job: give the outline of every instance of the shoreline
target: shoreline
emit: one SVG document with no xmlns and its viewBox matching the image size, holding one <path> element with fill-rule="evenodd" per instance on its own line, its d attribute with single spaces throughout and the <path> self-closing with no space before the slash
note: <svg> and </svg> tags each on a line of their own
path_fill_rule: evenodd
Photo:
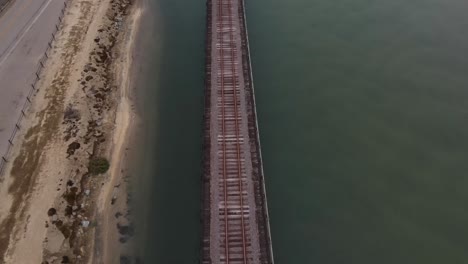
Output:
<svg viewBox="0 0 468 264">
<path fill-rule="evenodd" d="M 7 263 L 61 263 L 66 260 L 72 263 L 111 263 L 108 252 L 112 250 L 114 257 L 119 257 L 118 251 L 127 251 L 132 237 L 128 209 L 127 178 L 124 174 L 127 164 L 127 151 L 134 133 L 132 128 L 137 120 L 131 96 L 135 77 L 133 56 L 140 25 L 140 18 L 143 11 L 139 0 L 103 0 L 92 2 L 81 0 L 72 0 L 61 25 L 50 59 L 47 63 L 36 94 L 12 155 L 12 161 L 6 169 L 8 176 L 0 187 L 0 261 Z M 91 175 L 88 166 L 89 160 L 106 156 L 110 162 L 109 171 L 103 174 Z M 113 210 L 119 210 L 119 216 L 109 213 Z M 26 249 L 30 253 L 22 254 Z M 120 190 L 117 196 L 116 189 Z"/>
<path fill-rule="evenodd" d="M 136 74 L 134 71 L 136 61 L 134 57 L 136 45 L 136 41 L 140 32 L 141 18 L 144 11 L 140 0 L 135 3 L 127 18 L 127 27 L 125 36 L 125 40 L 121 43 L 122 49 L 125 54 L 124 62 L 115 81 L 122 84 L 122 88 L 120 92 L 120 101 L 117 107 L 117 113 L 114 123 L 116 128 L 113 132 L 113 140 L 111 164 L 110 169 L 110 186 L 115 186 L 118 181 L 119 195 L 118 199 L 114 187 L 109 189 L 99 197 L 98 207 L 101 211 L 103 222 L 103 251 L 101 263 L 117 263 L 116 255 L 115 249 L 121 248 L 116 252 L 133 254 L 128 247 L 119 242 L 116 238 L 118 231 L 114 226 L 120 224 L 115 215 L 124 211 L 127 218 L 125 222 L 129 226 L 133 225 L 130 220 L 128 198 L 129 195 L 127 174 L 125 175 L 130 166 L 130 162 L 127 157 L 128 151 L 133 140 L 132 136 L 136 131 L 136 125 L 138 121 L 137 113 L 132 107 L 135 103 L 134 99 L 131 94 L 135 92 L 135 82 Z M 109 206 L 114 198 L 120 200 L 115 202 L 113 207 Z M 113 249 L 113 254 L 110 254 L 111 249 Z M 104 239 L 111 237 L 115 239 Z M 114 213 L 110 212 L 118 211 Z"/>
</svg>

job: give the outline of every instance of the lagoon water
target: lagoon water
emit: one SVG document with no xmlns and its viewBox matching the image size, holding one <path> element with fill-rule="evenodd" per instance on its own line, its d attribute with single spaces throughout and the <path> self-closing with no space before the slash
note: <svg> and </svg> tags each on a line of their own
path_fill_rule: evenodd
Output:
<svg viewBox="0 0 468 264">
<path fill-rule="evenodd" d="M 383 264 L 446 263 L 468 263 L 468 104 L 468 33 L 467 2 L 462 0 L 326 0 L 246 0 L 253 66 L 276 264 L 306 264 L 379 263 Z M 139 109 L 145 124 L 140 131 L 141 157 L 138 169 L 136 200 L 137 222 L 144 227 L 140 240 L 139 251 L 146 263 L 198 263 L 200 228 L 199 224 L 204 47 L 205 0 L 147 0 L 150 14 L 144 27 L 141 72 L 142 80 L 138 90 Z"/>
<path fill-rule="evenodd" d="M 204 73 L 204 58 L 205 6 L 203 0 L 191 1 L 163 1 L 141 0 L 146 4 L 147 12 L 144 19 L 137 51 L 137 61 L 141 62 L 136 68 L 140 77 L 137 83 L 137 102 L 143 125 L 139 129 L 138 139 L 139 159 L 134 174 L 133 205 L 138 238 L 137 252 L 145 263 L 160 263 L 169 264 L 198 263 L 200 235 L 200 194 L 202 136 Z"/>
</svg>

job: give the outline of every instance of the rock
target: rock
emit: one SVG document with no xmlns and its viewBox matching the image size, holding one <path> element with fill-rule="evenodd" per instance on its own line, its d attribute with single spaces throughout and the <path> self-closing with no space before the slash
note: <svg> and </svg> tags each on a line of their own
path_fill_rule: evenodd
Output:
<svg viewBox="0 0 468 264">
<path fill-rule="evenodd" d="M 90 194 L 90 190 L 88 189 L 85 190 L 85 195 L 89 196 Z M 82 207 L 83 207 L 83 206 L 82 205 Z"/>
<path fill-rule="evenodd" d="M 103 134 L 104 133 L 98 130 L 96 130 L 94 134 L 95 137 L 101 137 Z"/>
<path fill-rule="evenodd" d="M 47 216 L 52 216 L 56 214 L 56 212 L 57 212 L 55 208 L 50 208 L 47 213 L 49 215 Z"/>
<path fill-rule="evenodd" d="M 60 263 L 70 263 L 70 260 L 68 256 L 63 256 L 62 258 L 62 262 Z"/>
<path fill-rule="evenodd" d="M 90 221 L 85 220 L 81 222 L 82 226 L 85 228 L 89 227 Z"/>
</svg>

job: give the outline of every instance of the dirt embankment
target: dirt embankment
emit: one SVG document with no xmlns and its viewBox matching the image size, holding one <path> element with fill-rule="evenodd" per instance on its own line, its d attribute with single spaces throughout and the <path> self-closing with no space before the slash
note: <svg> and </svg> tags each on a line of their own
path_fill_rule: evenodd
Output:
<svg viewBox="0 0 468 264">
<path fill-rule="evenodd" d="M 12 0 L 0 0 L 0 16 L 1 14 L 7 6 Z"/>
<path fill-rule="evenodd" d="M 94 250 L 96 236 L 106 240 L 104 235 L 97 236 L 96 227 L 100 227 L 103 216 L 99 213 L 115 202 L 115 198 L 98 210 L 97 204 L 100 193 L 112 193 L 120 179 L 115 164 L 111 164 L 111 173 L 99 173 L 108 169 L 107 160 L 119 158 L 111 155 L 111 149 L 116 149 L 115 144 L 123 145 L 124 141 L 114 139 L 116 116 L 117 111 L 129 111 L 128 107 L 121 109 L 123 99 L 128 106 L 126 95 L 122 90 L 128 89 L 129 54 L 129 32 L 135 28 L 126 26 L 128 20 L 134 21 L 131 15 L 135 12 L 130 0 L 71 0 L 51 54 L 38 87 L 33 103 L 23 126 L 24 134 L 20 135 L 13 154 L 15 158 L 9 166 L 5 180 L 0 187 L 0 263 L 86 263 L 101 253 Z M 129 234 L 120 230 L 133 230 L 126 219 L 126 211 L 115 218 L 123 218 L 122 222 L 112 227 L 126 237 L 121 243 L 127 242 Z M 127 126 L 130 117 L 127 113 L 124 117 Z M 117 130 L 120 136 L 126 132 Z M 108 233 L 111 227 L 103 227 Z"/>
</svg>

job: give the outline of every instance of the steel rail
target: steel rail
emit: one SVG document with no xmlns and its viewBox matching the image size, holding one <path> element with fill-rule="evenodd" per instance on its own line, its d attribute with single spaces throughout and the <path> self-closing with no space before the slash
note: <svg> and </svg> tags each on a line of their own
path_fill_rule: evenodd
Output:
<svg viewBox="0 0 468 264">
<path fill-rule="evenodd" d="M 222 120 L 222 132 L 223 138 L 222 136 L 223 154 L 223 169 L 224 191 L 224 211 L 225 233 L 225 253 L 226 263 L 229 263 L 229 245 L 228 234 L 229 230 L 228 223 L 228 213 L 227 206 L 228 206 L 227 202 L 228 198 L 227 189 L 227 181 L 226 158 L 226 139 L 225 108 L 224 83 L 224 71 L 223 56 L 224 58 L 223 43 L 222 30 L 223 22 L 222 13 L 223 15 L 222 8 L 222 0 L 218 0 L 219 11 L 220 15 L 218 16 L 218 20 L 221 26 L 217 26 L 217 30 L 219 30 L 218 37 L 221 39 L 220 44 L 220 64 L 221 74 L 220 78 L 221 84 L 221 98 Z"/>
<path fill-rule="evenodd" d="M 243 252 L 244 264 L 248 263 L 246 246 L 247 247 L 245 235 L 244 211 L 243 198 L 242 175 L 241 159 L 240 148 L 240 140 L 239 133 L 240 135 L 239 127 L 238 114 L 237 87 L 237 78 L 235 65 L 235 61 L 234 61 L 236 53 L 235 50 L 236 46 L 234 44 L 233 34 L 232 30 L 229 31 L 230 38 L 231 54 L 231 63 L 233 78 L 233 90 L 234 102 L 235 122 L 236 136 L 237 158 L 238 162 L 237 163 L 238 174 L 239 184 L 240 206 L 241 210 L 241 225 L 243 245 Z M 233 27 L 232 16 L 232 11 L 231 0 L 227 0 L 228 2 L 228 9 L 230 10 L 229 21 L 229 25 L 230 29 L 234 28 Z"/>
<path fill-rule="evenodd" d="M 230 82 L 226 83 L 225 62 L 226 62 L 224 48 L 226 47 L 230 49 L 230 54 L 229 62 L 231 67 L 232 81 L 233 105 L 234 107 L 235 139 L 238 186 L 239 195 L 242 241 L 243 263 L 248 264 L 245 219 L 244 212 L 243 187 L 241 157 L 241 152 L 239 116 L 238 99 L 237 93 L 238 89 L 238 79 L 235 62 L 236 54 L 236 47 L 234 44 L 233 30 L 232 7 L 231 0 L 227 0 L 227 5 L 222 0 L 218 0 L 218 26 L 217 26 L 220 49 L 220 68 L 221 72 L 220 76 L 221 98 L 222 140 L 223 157 L 222 160 L 223 165 L 224 197 L 224 211 L 225 237 L 225 263 L 229 264 L 230 260 L 229 230 L 228 187 L 227 155 L 227 133 L 226 106 L 229 100 L 227 98 L 226 87 Z M 225 30 L 225 14 L 228 18 L 228 25 L 229 43 L 226 45 L 224 36 Z M 226 15 L 224 10 L 227 6 L 227 13 Z"/>
</svg>

